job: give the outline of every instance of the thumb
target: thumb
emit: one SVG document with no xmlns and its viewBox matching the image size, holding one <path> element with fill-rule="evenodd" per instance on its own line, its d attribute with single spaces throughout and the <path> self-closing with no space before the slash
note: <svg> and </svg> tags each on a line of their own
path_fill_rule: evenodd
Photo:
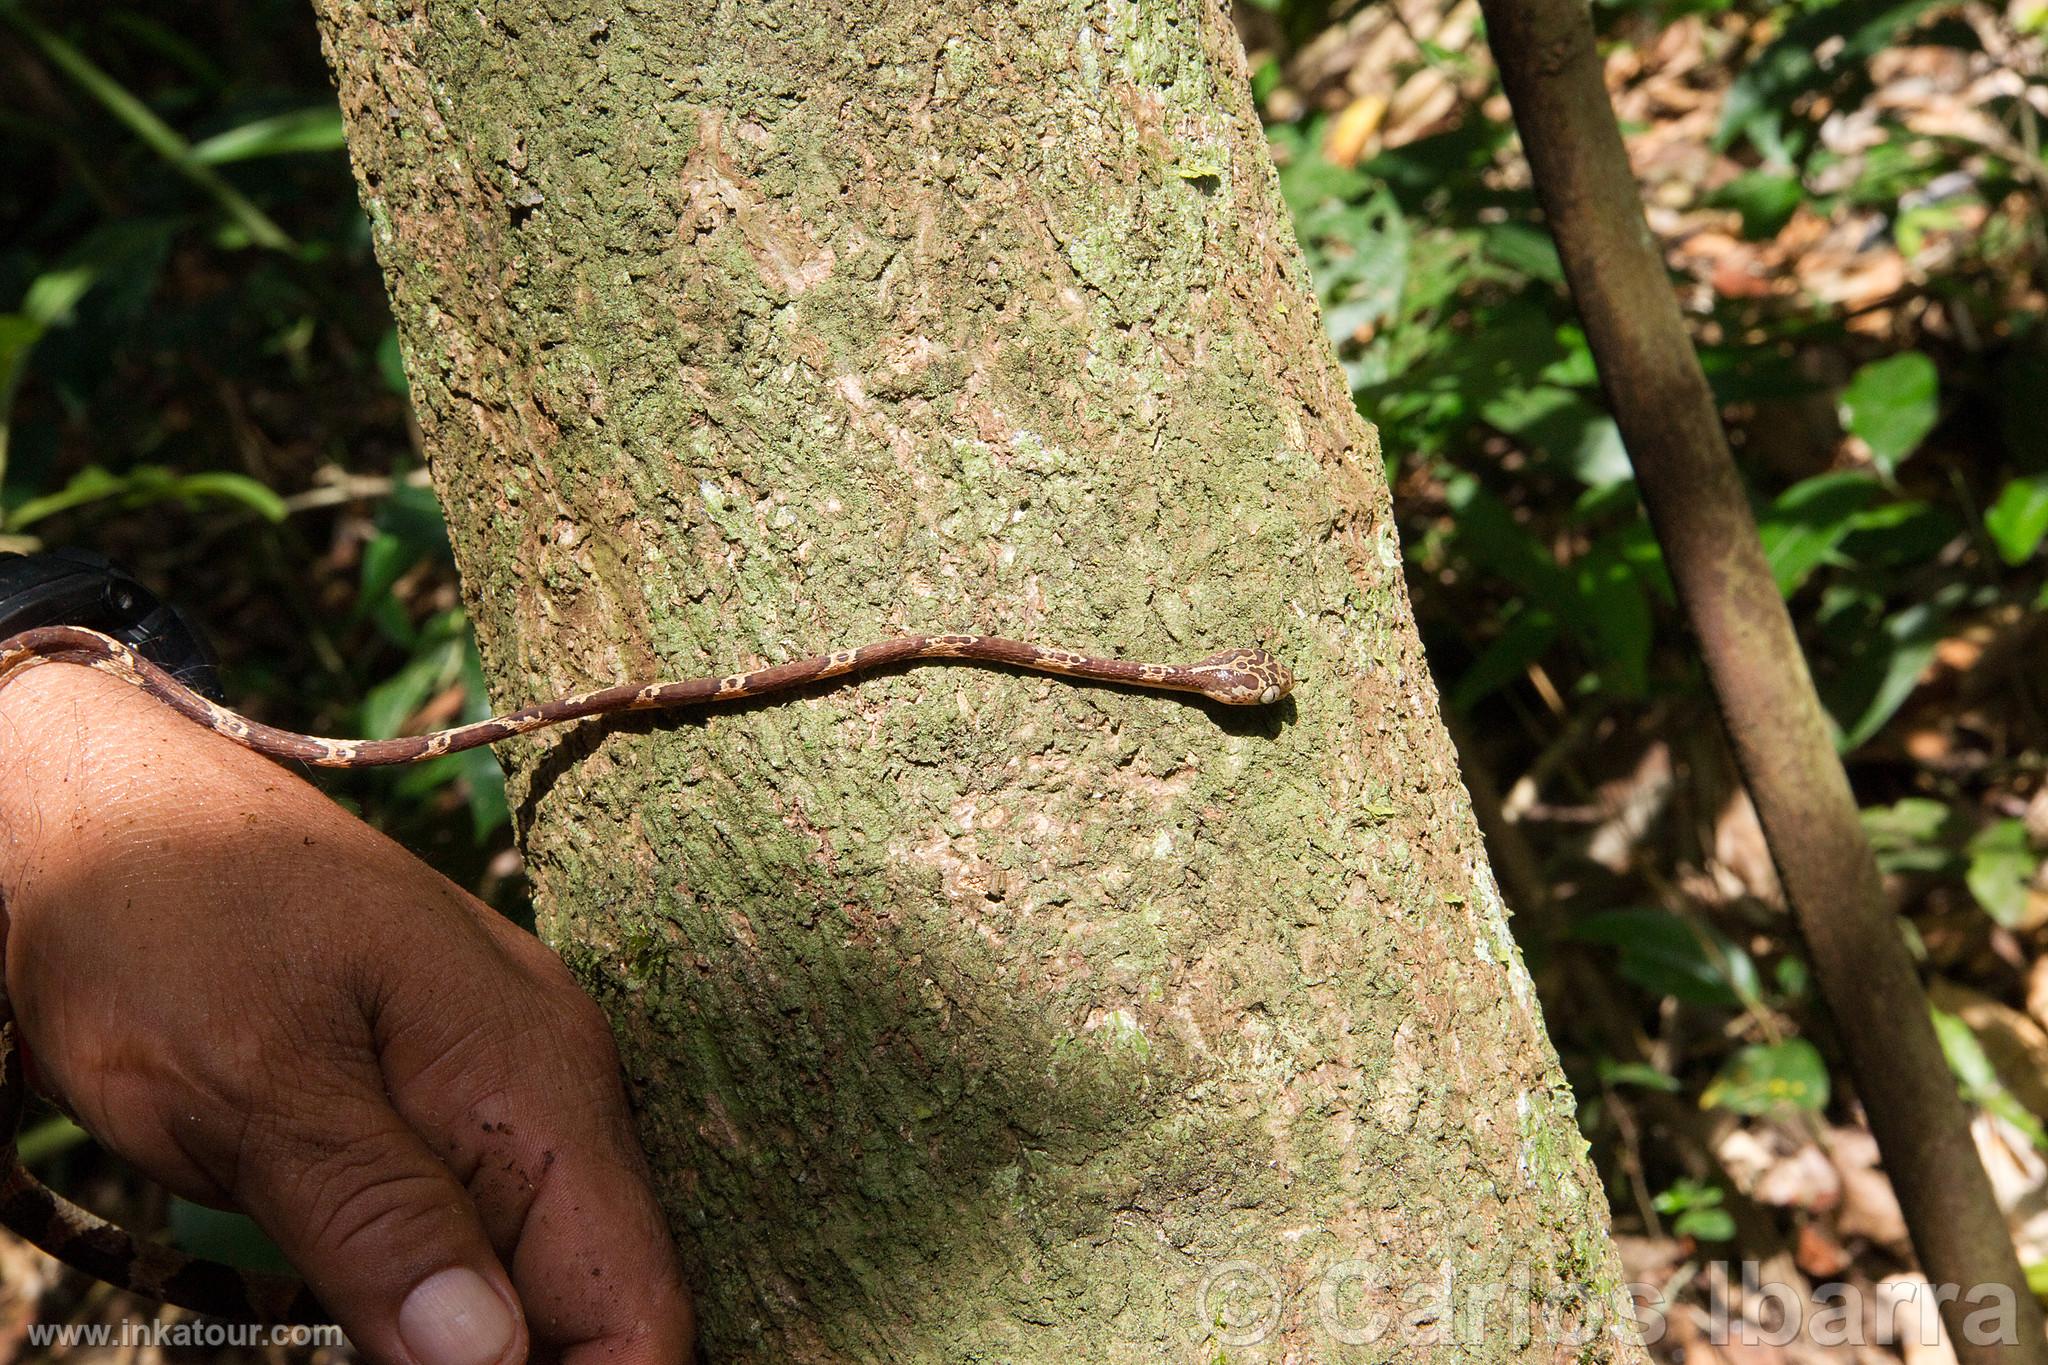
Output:
<svg viewBox="0 0 2048 1365">
<path fill-rule="evenodd" d="M 526 1359 L 529 1339 L 517 1297 L 488 1239 L 467 1189 L 392 1108 L 380 1090 L 331 1097 L 308 1118 L 252 1119 L 243 1137 L 233 1193 L 236 1202 L 264 1228 L 358 1347 L 373 1360 L 391 1365 L 504 1365 Z"/>
</svg>

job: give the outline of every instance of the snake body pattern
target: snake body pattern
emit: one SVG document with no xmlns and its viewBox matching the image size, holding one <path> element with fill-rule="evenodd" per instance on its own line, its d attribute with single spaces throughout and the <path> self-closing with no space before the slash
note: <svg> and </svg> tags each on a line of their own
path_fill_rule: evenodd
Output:
<svg viewBox="0 0 2048 1365">
<path fill-rule="evenodd" d="M 617 685 L 532 705 L 489 719 L 421 735 L 379 740 L 347 740 L 309 736 L 253 721 L 195 692 L 124 644 L 84 627 L 49 626 L 30 629 L 0 641 L 0 689 L 31 667 L 52 663 L 79 664 L 117 677 L 215 733 L 271 759 L 334 769 L 412 763 L 584 718 L 756 699 L 847 674 L 933 661 L 981 661 L 1068 679 L 1186 693 L 1233 706 L 1271 705 L 1290 693 L 1295 679 L 1263 648 L 1227 650 L 1186 665 L 1144 663 L 974 634 L 905 635 L 748 672 L 678 681 Z M 309 1289 L 298 1279 L 236 1268 L 142 1240 L 54 1193 L 21 1164 L 17 1133 L 28 1094 L 16 1025 L 0 982 L 0 1201 L 0 1223 L 80 1271 L 119 1287 L 221 1319 L 272 1324 L 303 1324 L 330 1321 Z"/>
</svg>

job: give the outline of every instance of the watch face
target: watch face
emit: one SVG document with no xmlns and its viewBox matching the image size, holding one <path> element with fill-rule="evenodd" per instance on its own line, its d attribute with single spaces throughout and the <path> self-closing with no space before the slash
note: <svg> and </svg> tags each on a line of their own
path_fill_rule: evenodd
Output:
<svg viewBox="0 0 2048 1365">
<path fill-rule="evenodd" d="M 221 699 L 215 662 L 206 640 L 183 613 L 161 600 L 145 586 L 98 555 L 70 549 L 35 555 L 0 555 L 0 639 L 37 626 L 64 624 L 95 629 L 127 644 L 187 686 L 217 700 Z"/>
</svg>

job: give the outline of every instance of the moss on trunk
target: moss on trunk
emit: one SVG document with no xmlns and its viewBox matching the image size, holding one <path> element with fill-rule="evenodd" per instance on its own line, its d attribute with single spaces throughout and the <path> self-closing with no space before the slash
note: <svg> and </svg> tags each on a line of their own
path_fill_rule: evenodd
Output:
<svg viewBox="0 0 2048 1365">
<path fill-rule="evenodd" d="M 1560 1358 L 1537 1315 L 1545 1298 L 1613 1288 L 1603 1206 L 1461 788 L 1405 598 L 1374 433 L 1355 414 L 1286 221 L 1226 10 L 1197 0 L 647 3 L 318 0 L 357 164 L 487 666 L 506 702 L 635 677 L 724 671 L 908 630 L 976 629 L 1159 660 L 1266 642 L 1303 680 L 1296 702 L 1265 715 L 968 668 L 921 668 L 766 706 L 589 730 L 505 748 L 545 931 L 613 1016 L 660 1186 L 693 1270 L 714 1359 L 932 1361 Z M 1588 1358 L 1641 1354 L 1602 1338 Z"/>
</svg>

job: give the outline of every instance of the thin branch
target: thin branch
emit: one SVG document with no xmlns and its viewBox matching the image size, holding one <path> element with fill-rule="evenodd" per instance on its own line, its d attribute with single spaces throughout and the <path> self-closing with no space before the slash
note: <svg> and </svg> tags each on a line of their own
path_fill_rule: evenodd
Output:
<svg viewBox="0 0 2048 1365">
<path fill-rule="evenodd" d="M 1960 1291 L 1941 1302 L 1951 1341 L 1963 1365 L 2019 1362 L 2048 1365 L 2048 1336 L 1969 1133 L 1967 1114 L 1932 1027 L 1928 1006 L 1863 833 L 1856 805 L 1781 595 L 1775 586 L 1704 375 L 1684 329 L 1672 284 L 1648 227 L 1605 87 L 1586 0 L 1481 0 L 1493 48 L 1554 238 L 1678 595 L 1695 632 L 1726 727 L 1814 966 L 1817 979 L 1928 1279 Z M 1994 1303 L 1980 1296 L 1991 1286 L 2009 1291 L 2016 1343 L 2000 1345 L 1964 1328 Z"/>
<path fill-rule="evenodd" d="M 289 512 L 296 513 L 354 502 L 388 497 L 401 486 L 423 488 L 432 486 L 426 469 L 417 469 L 400 476 L 358 475 L 330 467 L 317 473 L 315 486 L 283 498 L 284 505 Z"/>
</svg>

